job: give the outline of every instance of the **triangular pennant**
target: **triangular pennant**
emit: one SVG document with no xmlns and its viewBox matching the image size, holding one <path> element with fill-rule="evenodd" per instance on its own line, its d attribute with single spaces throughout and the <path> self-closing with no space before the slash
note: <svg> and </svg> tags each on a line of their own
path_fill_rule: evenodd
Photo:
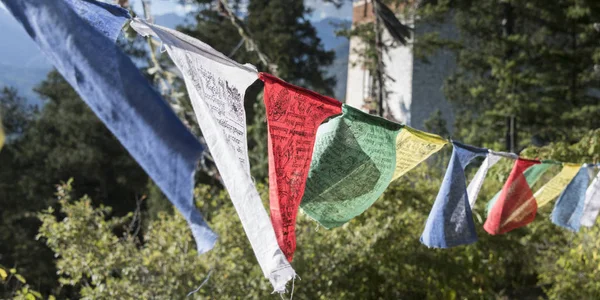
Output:
<svg viewBox="0 0 600 300">
<path fill-rule="evenodd" d="M 341 113 L 341 102 L 336 100 L 290 84 L 266 73 L 260 73 L 260 79 L 265 82 L 264 95 L 264 100 L 266 108 L 268 127 L 269 185 L 271 218 L 279 244 L 287 259 L 291 262 L 296 246 L 295 226 L 298 209 L 303 196 L 307 177 L 310 166 L 317 130 L 320 124 L 328 118 Z"/>
<path fill-rule="evenodd" d="M 524 172 L 525 179 L 530 187 L 534 186 L 534 185 L 551 166 L 556 165 L 556 163 L 545 161 L 543 161 L 539 164 L 533 165 Z M 500 189 L 488 203 L 486 209 L 488 217 L 490 212 L 495 203 L 498 199 L 502 191 Z"/>
<path fill-rule="evenodd" d="M 155 90 L 126 54 L 120 50 L 115 41 L 129 15 L 127 11 L 119 7 L 96 1 L 58 0 L 5 0 L 4 4 L 23 25 L 42 51 L 94 112 L 98 116 L 160 188 L 188 221 L 200 253 L 210 250 L 218 238 L 210 229 L 195 206 L 193 196 L 193 175 L 204 148 L 178 118 L 166 102 Z"/>
<path fill-rule="evenodd" d="M 512 230 L 526 225 L 533 221 L 537 212 L 537 205 L 530 187 L 523 173 L 532 166 L 541 163 L 536 160 L 530 160 L 519 158 L 515 162 L 512 170 L 506 182 L 492 208 L 484 225 L 484 229 L 492 235 L 505 233 Z"/>
<path fill-rule="evenodd" d="M 559 197 L 552 212 L 551 218 L 553 223 L 576 232 L 579 231 L 585 203 L 586 192 L 589 182 L 588 167 L 584 164 L 562 192 Z"/>
<path fill-rule="evenodd" d="M 583 215 L 581 221 L 581 226 L 591 227 L 593 226 L 597 218 L 600 211 L 600 171 L 594 179 L 591 184 L 586 191 L 586 195 Z"/>
<path fill-rule="evenodd" d="M 558 197 L 565 188 L 577 174 L 580 168 L 580 165 L 570 164 L 564 164 L 562 170 L 535 193 L 534 196 L 537 202 L 537 206 L 541 207 Z"/>
<path fill-rule="evenodd" d="M 480 190 L 483 184 L 483 182 L 487 174 L 488 170 L 503 158 L 517 159 L 519 157 L 515 154 L 503 152 L 496 152 L 490 150 L 482 164 L 469 184 L 467 188 L 467 192 L 471 208 L 473 208 Z"/>
<path fill-rule="evenodd" d="M 142 35 L 151 34 L 160 38 L 177 67 L 181 70 L 198 122 L 216 165 L 226 187 L 256 256 L 266 278 L 270 280 L 276 292 L 284 292 L 286 283 L 295 276 L 294 271 L 286 260 L 278 245 L 272 225 L 251 177 L 248 156 L 246 118 L 244 107 L 244 98 L 247 88 L 258 79 L 257 73 L 252 66 L 239 64 L 202 42 L 171 29 L 149 24 L 136 18 L 130 25 Z"/>
<path fill-rule="evenodd" d="M 394 172 L 396 155 L 395 148 L 396 137 L 401 125 L 365 113 L 344 104 L 343 109 L 343 115 L 336 117 L 319 127 L 312 160 L 305 191 L 301 206 L 305 213 L 328 229 L 342 225 L 363 212 L 375 202 L 389 184 Z"/>
<path fill-rule="evenodd" d="M 466 180 L 464 171 L 467 165 L 475 158 L 479 156 L 485 156 L 489 153 L 487 149 L 477 148 L 456 142 L 452 142 L 454 148 L 452 154 L 445 176 L 431 211 L 428 217 L 425 228 L 420 240 L 424 244 L 429 247 L 444 248 L 473 243 L 477 240 L 477 236 L 467 193 Z"/>
<path fill-rule="evenodd" d="M 439 136 L 438 135 L 426 133 L 406 126 L 405 125 L 396 138 L 396 165 L 392 181 L 394 181 L 408 172 L 435 153 L 442 149 L 448 142 Z"/>
</svg>

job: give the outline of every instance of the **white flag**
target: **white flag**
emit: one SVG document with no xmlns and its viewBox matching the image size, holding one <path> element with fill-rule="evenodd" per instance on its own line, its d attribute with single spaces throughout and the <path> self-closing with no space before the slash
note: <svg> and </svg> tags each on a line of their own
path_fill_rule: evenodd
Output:
<svg viewBox="0 0 600 300">
<path fill-rule="evenodd" d="M 600 211 L 600 171 L 587 189 L 586 194 L 583 215 L 581 219 L 581 225 L 588 227 L 592 227 L 593 226 Z"/>
<path fill-rule="evenodd" d="M 467 188 L 467 193 L 471 208 L 473 208 L 480 190 L 489 168 L 496 164 L 503 157 L 507 158 L 516 159 L 518 156 L 515 154 L 503 152 L 496 152 L 490 150 L 486 158 L 469 184 Z"/>
<path fill-rule="evenodd" d="M 137 18 L 130 25 L 142 36 L 152 35 L 160 39 L 178 68 L 182 71 L 188 92 L 202 132 L 246 233 L 264 274 L 271 282 L 276 292 L 284 292 L 286 283 L 294 277 L 295 273 L 283 254 L 278 245 L 273 227 L 250 175 L 246 130 L 246 120 L 244 106 L 244 95 L 247 89 L 258 77 L 256 69 L 250 65 L 241 65 L 200 41 L 176 31 L 147 23 Z"/>
</svg>

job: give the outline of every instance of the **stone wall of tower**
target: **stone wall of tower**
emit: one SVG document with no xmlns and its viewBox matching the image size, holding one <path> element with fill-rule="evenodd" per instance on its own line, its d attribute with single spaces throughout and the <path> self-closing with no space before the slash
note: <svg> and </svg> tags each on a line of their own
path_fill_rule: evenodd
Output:
<svg viewBox="0 0 600 300">
<path fill-rule="evenodd" d="M 412 44 L 406 46 L 399 45 L 384 53 L 383 61 L 386 67 L 385 72 L 391 78 L 386 80 L 387 103 L 384 109 L 389 112 L 393 119 L 419 129 L 424 129 L 424 122 L 429 119 L 434 112 L 439 109 L 447 122 L 448 130 L 452 131 L 454 116 L 451 106 L 444 96 L 443 88 L 444 80 L 456 69 L 456 58 L 450 51 L 441 51 L 429 57 L 427 62 L 414 58 Z M 365 47 L 358 38 L 351 38 L 350 43 L 350 50 L 346 99 L 347 104 L 364 110 L 365 102 L 370 101 L 372 81 L 368 71 L 363 68 L 357 53 Z M 447 25 L 434 27 L 417 22 L 415 26 L 413 20 L 403 20 L 404 23 L 415 27 L 414 40 L 423 34 L 435 30 L 444 38 L 457 38 L 459 34 L 448 18 Z M 353 25 L 374 20 L 370 3 L 365 11 L 364 0 L 354 3 L 353 20 Z M 384 30 L 383 39 L 387 43 L 391 42 L 391 36 Z"/>
<path fill-rule="evenodd" d="M 413 73 L 411 111 L 412 119 L 411 126 L 424 130 L 424 122 L 429 119 L 434 112 L 439 109 L 448 126 L 448 130 L 452 132 L 455 117 L 451 105 L 446 98 L 443 90 L 445 79 L 455 71 L 456 67 L 456 56 L 450 51 L 446 50 L 442 50 L 428 57 L 426 62 L 415 58 L 413 65 Z M 433 31 L 437 32 L 441 38 L 448 39 L 457 39 L 459 34 L 450 17 L 448 17 L 445 26 L 430 26 L 419 22 L 415 28 L 415 38 L 417 39 L 425 33 Z"/>
</svg>

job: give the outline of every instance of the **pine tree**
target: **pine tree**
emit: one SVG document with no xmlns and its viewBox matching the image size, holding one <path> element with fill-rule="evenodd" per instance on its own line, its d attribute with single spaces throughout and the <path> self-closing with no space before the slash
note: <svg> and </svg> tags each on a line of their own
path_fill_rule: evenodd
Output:
<svg viewBox="0 0 600 300">
<path fill-rule="evenodd" d="M 439 1 L 435 4 L 428 4 L 420 12 L 423 22 L 439 19 L 441 15 L 449 16 L 460 31 L 460 39 L 453 41 L 430 38 L 415 51 L 423 51 L 433 45 L 440 45 L 456 50 L 458 66 L 455 74 L 447 79 L 445 86 L 446 96 L 453 103 L 457 118 L 457 135 L 469 142 L 504 149 L 506 119 L 512 116 L 516 118 L 521 147 L 532 144 L 545 144 L 552 141 L 576 141 L 588 130 L 600 127 L 600 92 L 600 73 L 593 67 L 600 62 L 600 32 L 594 29 L 594 23 L 600 22 L 600 1 L 563 0 L 555 1 L 511 1 L 487 0 L 474 2 L 457 0 L 453 1 Z"/>
<path fill-rule="evenodd" d="M 42 244 L 35 240 L 39 224 L 35 216 L 36 212 L 56 204 L 55 185 L 70 178 L 79 184 L 73 195 L 97 197 L 96 203 L 114 207 L 113 214 L 124 215 L 136 209 L 136 200 L 144 195 L 148 179 L 147 175 L 130 156 L 120 143 L 79 97 L 71 87 L 57 72 L 52 71 L 36 90 L 45 103 L 39 113 L 22 105 L 26 101 L 13 90 L 7 88 L 0 96 L 0 105 L 9 138 L 5 146 L 0 153 L 0 239 L 0 264 L 9 267 L 18 266 L 23 275 L 34 280 L 31 284 L 45 293 L 57 285 L 52 255 Z M 0 286 L 0 296 L 4 287 Z"/>
<path fill-rule="evenodd" d="M 333 51 L 325 51 L 315 29 L 306 17 L 309 12 L 302 1 L 289 0 L 277 1 L 254 0 L 248 1 L 231 0 L 227 2 L 235 15 L 239 17 L 251 34 L 252 38 L 268 58 L 271 65 L 276 65 L 276 75 L 289 82 L 332 96 L 335 79 L 325 75 L 324 68 L 332 63 L 335 55 Z M 196 24 L 177 28 L 182 32 L 199 39 L 241 63 L 250 63 L 256 66 L 259 71 L 269 72 L 270 67 L 263 64 L 255 50 L 245 46 L 245 41 L 240 35 L 237 28 L 233 26 L 227 12 L 218 1 L 204 0 L 195 0 L 203 8 L 195 13 Z M 262 102 L 261 85 L 259 81 L 247 91 L 245 103 L 248 129 L 248 139 L 251 173 L 256 180 L 261 181 L 268 176 L 267 153 L 267 133 L 264 106 Z M 246 9 L 242 9 L 242 2 L 248 3 Z M 181 92 L 185 93 L 185 87 L 181 86 Z"/>
</svg>

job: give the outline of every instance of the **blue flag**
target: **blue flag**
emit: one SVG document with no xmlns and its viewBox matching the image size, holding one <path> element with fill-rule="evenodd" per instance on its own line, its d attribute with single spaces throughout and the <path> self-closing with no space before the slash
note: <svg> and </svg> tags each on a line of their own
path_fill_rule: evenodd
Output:
<svg viewBox="0 0 600 300">
<path fill-rule="evenodd" d="M 571 230 L 577 232 L 580 228 L 583 211 L 585 204 L 586 191 L 589 183 L 588 165 L 583 165 L 576 175 L 562 192 L 559 197 L 552 212 L 551 218 L 553 223 L 557 225 Z"/>
<path fill-rule="evenodd" d="M 472 243 L 477 241 L 477 237 L 473 220 L 467 192 L 466 180 L 464 171 L 467 165 L 475 158 L 479 156 L 485 157 L 488 153 L 488 149 L 477 148 L 470 146 L 461 144 L 453 141 L 453 150 L 450 162 L 435 202 L 427 220 L 425 228 L 420 240 L 424 244 L 429 247 L 442 248 L 447 248 Z"/>
<path fill-rule="evenodd" d="M 218 237 L 212 232 L 194 205 L 193 196 L 193 176 L 196 165 L 203 152 L 202 146 L 183 124 L 167 104 L 143 76 L 129 58 L 116 46 L 115 41 L 125 21 L 130 17 L 127 11 L 118 7 L 90 0 L 1 0 L 12 13 L 57 69 L 149 175 L 189 222 L 200 253 L 210 250 Z"/>
</svg>

